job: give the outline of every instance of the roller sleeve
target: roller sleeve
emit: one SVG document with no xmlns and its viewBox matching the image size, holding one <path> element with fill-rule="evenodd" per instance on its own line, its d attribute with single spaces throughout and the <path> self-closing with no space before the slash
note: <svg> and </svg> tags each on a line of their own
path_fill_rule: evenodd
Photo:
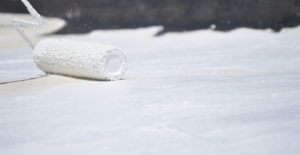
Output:
<svg viewBox="0 0 300 155">
<path fill-rule="evenodd" d="M 100 44 L 87 42 L 66 40 L 67 39 L 46 39 L 39 42 L 36 46 L 33 53 L 33 57 L 36 64 L 40 69 L 47 73 L 78 77 L 82 78 L 86 78 L 100 80 L 118 80 L 123 78 L 126 68 L 126 56 L 120 49 L 115 47 L 102 45 Z"/>
</svg>

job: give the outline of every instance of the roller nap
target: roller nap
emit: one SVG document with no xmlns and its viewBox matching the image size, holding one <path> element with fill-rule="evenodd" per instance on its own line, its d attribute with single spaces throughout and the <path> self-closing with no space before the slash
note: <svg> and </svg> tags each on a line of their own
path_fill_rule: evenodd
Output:
<svg viewBox="0 0 300 155">
<path fill-rule="evenodd" d="M 33 57 L 35 62 L 40 69 L 47 73 L 78 77 L 83 78 L 95 79 L 100 80 L 118 80 L 123 78 L 126 68 L 126 58 L 122 51 L 116 47 L 106 46 L 95 43 L 76 41 L 67 40 L 63 39 L 46 39 L 38 43 L 34 50 Z"/>
</svg>

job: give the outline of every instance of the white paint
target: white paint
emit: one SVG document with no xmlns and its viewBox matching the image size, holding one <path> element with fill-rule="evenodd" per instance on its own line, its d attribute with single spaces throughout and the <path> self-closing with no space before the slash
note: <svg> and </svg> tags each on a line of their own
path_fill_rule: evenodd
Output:
<svg viewBox="0 0 300 155">
<path fill-rule="evenodd" d="M 0 95 L 0 155 L 83 155 L 227 155 L 298 155 L 300 151 L 299 143 L 300 113 L 300 28 L 286 29 L 279 33 L 267 31 L 247 29 L 240 29 L 225 33 L 206 30 L 181 33 L 171 33 L 158 37 L 153 37 L 160 29 L 156 27 L 141 29 L 106 31 L 95 31 L 91 34 L 66 36 L 63 38 L 91 41 L 117 45 L 125 49 L 128 56 L 128 69 L 124 80 L 109 82 L 82 80 L 70 83 L 55 83 L 55 79 L 47 81 L 55 86 L 37 89 L 31 89 L 25 92 L 7 95 Z M 10 63 L 0 65 L 1 76 L 7 79 L 15 74 L 21 74 L 29 73 L 33 76 L 38 75 L 38 69 L 34 68 L 34 63 Z M 31 50 L 27 49 L 8 49 L 4 52 L 0 49 L 0 61 L 9 60 L 31 60 Z M 40 86 L 46 81 L 32 80 L 15 85 Z M 4 85 L 12 90 L 21 89 L 10 85 Z"/>
<path fill-rule="evenodd" d="M 101 80 L 119 80 L 123 78 L 126 70 L 126 57 L 119 48 L 114 47 L 110 46 L 106 46 L 94 43 L 61 39 L 45 39 L 38 43 L 33 52 L 33 57 L 35 62 L 39 68 L 47 73 L 54 74 L 64 75 L 77 77 Z"/>
</svg>

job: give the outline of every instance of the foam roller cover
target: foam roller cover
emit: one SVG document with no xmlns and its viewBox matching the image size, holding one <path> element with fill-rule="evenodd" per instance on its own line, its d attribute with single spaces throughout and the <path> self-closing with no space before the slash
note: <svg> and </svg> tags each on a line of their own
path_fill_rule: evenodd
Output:
<svg viewBox="0 0 300 155">
<path fill-rule="evenodd" d="M 33 56 L 35 62 L 38 67 L 46 73 L 55 74 L 85 78 L 101 80 L 118 80 L 123 78 L 126 68 L 126 57 L 119 48 L 114 47 L 110 46 L 105 46 L 100 44 L 87 42 L 75 41 L 68 40 L 62 39 L 47 39 L 39 42 L 34 49 Z"/>
</svg>

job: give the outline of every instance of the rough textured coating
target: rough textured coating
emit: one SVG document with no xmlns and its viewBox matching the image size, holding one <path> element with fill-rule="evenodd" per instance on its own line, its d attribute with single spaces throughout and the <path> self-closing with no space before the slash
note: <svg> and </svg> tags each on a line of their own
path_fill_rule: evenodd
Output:
<svg viewBox="0 0 300 155">
<path fill-rule="evenodd" d="M 57 74 L 76 77 L 93 79 L 102 80 L 118 80 L 123 78 L 126 68 L 126 56 L 122 53 L 120 49 L 110 46 L 105 46 L 100 44 L 87 42 L 66 40 L 64 39 L 46 39 L 38 43 L 34 50 L 33 57 L 35 62 L 40 69 L 47 73 L 53 74 Z"/>
</svg>

